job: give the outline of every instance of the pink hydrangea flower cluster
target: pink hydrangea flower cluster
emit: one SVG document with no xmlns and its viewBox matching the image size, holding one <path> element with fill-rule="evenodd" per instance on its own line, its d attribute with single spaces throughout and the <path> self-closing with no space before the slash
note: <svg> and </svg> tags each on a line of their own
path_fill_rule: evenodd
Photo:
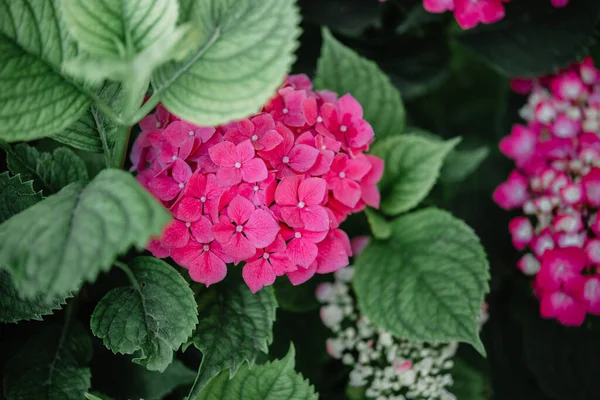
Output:
<svg viewBox="0 0 600 400">
<path fill-rule="evenodd" d="M 424 7 L 428 12 L 435 13 L 442 13 L 446 11 L 453 11 L 456 20 L 462 29 L 469 29 L 478 25 L 479 23 L 488 24 L 494 23 L 504 18 L 505 14 L 504 3 L 511 0 L 423 0 Z M 563 7 L 567 5 L 570 0 L 550 0 L 554 7 Z M 519 0 L 523 2 L 528 0 Z"/>
<path fill-rule="evenodd" d="M 515 162 L 516 168 L 494 192 L 493 199 L 504 209 L 522 209 L 524 216 L 518 216 L 510 221 L 509 228 L 515 248 L 525 252 L 516 266 L 524 273 L 534 277 L 534 290 L 541 303 L 541 315 L 546 318 L 556 318 L 561 324 L 578 326 L 583 323 L 587 313 L 600 316 L 600 217 L 598 213 L 600 202 L 600 74 L 589 57 L 583 61 L 554 75 L 534 80 L 516 80 L 512 82 L 513 89 L 521 93 L 529 93 L 528 103 L 520 112 L 528 125 L 514 125 L 510 134 L 500 142 L 500 150 Z"/>
<path fill-rule="evenodd" d="M 277 93 L 259 113 L 249 118 L 216 127 L 200 127 L 179 119 L 160 106 L 140 122 L 141 131 L 132 151 L 131 160 L 139 181 L 172 212 L 174 218 L 161 237 L 149 243 L 149 250 L 158 258 L 170 257 L 188 270 L 192 279 L 208 286 L 225 279 L 228 263 L 245 262 L 242 272 L 244 280 L 253 292 L 273 283 L 277 276 L 286 275 L 294 285 L 303 283 L 316 273 L 330 273 L 348 264 L 351 251 L 349 239 L 339 226 L 349 214 L 360 211 L 366 206 L 379 207 L 380 195 L 376 185 L 383 173 L 383 160 L 365 153 L 374 137 L 373 129 L 364 119 L 361 105 L 349 94 L 340 97 L 329 91 L 313 91 L 311 81 L 304 75 L 289 76 Z"/>
</svg>

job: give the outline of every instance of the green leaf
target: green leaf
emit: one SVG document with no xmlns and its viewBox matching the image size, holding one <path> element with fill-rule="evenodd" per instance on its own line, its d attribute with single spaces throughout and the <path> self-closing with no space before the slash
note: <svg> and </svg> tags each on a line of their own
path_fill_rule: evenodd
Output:
<svg viewBox="0 0 600 400">
<path fill-rule="evenodd" d="M 190 10 L 190 22 L 201 31 L 205 41 L 185 61 L 169 63 L 158 69 L 153 78 L 164 105 L 179 117 L 199 125 L 215 125 L 245 117 L 255 112 L 273 95 L 284 79 L 294 60 L 293 53 L 297 46 L 299 15 L 294 0 L 196 0 Z"/>
<path fill-rule="evenodd" d="M 437 180 L 445 158 L 459 142 L 460 137 L 443 142 L 426 138 L 420 135 L 403 135 L 375 143 L 371 152 L 385 160 L 385 170 L 380 186 L 382 194 L 381 210 L 388 215 L 396 215 L 407 211 L 418 205 L 428 194 Z"/>
<path fill-rule="evenodd" d="M 73 124 L 61 131 L 51 135 L 52 139 L 62 143 L 87 152 L 91 152 L 100 153 L 105 152 L 102 141 L 102 136 L 106 137 L 108 148 L 112 148 L 117 127 L 112 120 L 98 110 L 98 109 L 92 105 L 82 117 Z M 121 108 L 123 100 L 123 95 L 120 84 L 113 82 L 106 82 L 98 91 L 97 96 L 118 114 Z"/>
<path fill-rule="evenodd" d="M 190 399 L 194 399 L 202 388 L 212 379 L 223 370 L 229 370 L 229 376 L 233 377 L 241 366 L 245 363 L 252 365 L 260 352 L 268 353 L 268 346 L 273 340 L 272 330 L 277 304 L 272 287 L 265 287 L 254 295 L 244 283 L 219 285 L 215 296 L 210 303 L 200 314 L 201 323 L 192 337 L 188 345 L 192 344 L 204 354 L 195 383 L 190 394 Z"/>
<path fill-rule="evenodd" d="M 449 184 L 460 182 L 476 171 L 489 154 L 489 148 L 486 146 L 482 146 L 477 148 L 469 150 L 463 150 L 457 149 L 450 152 L 445 160 L 440 173 L 440 180 L 442 183 Z"/>
<path fill-rule="evenodd" d="M 164 371 L 173 360 L 173 351 L 177 351 L 183 342 L 187 340 L 198 322 L 197 307 L 192 290 L 180 274 L 165 262 L 151 257 L 139 257 L 130 262 L 132 286 L 113 289 L 97 304 L 91 319 L 91 328 L 94 335 L 102 339 L 105 346 L 116 353 L 126 354 L 141 353 L 134 361 L 153 371 Z"/>
<path fill-rule="evenodd" d="M 316 299 L 315 294 L 316 287 L 319 281 L 319 277 L 315 276 L 304 284 L 295 286 L 287 279 L 277 279 L 273 285 L 276 299 L 280 309 L 297 313 L 304 313 L 319 309 L 322 304 Z"/>
<path fill-rule="evenodd" d="M 54 310 L 58 310 L 66 303 L 64 298 L 58 298 L 49 302 L 44 301 L 41 295 L 31 300 L 26 300 L 22 299 L 9 273 L 0 269 L 0 322 L 5 322 L 14 323 L 25 320 L 42 320 L 42 316 L 52 314 Z"/>
<path fill-rule="evenodd" d="M 253 367 L 243 366 L 232 379 L 224 372 L 214 379 L 201 391 L 197 397 L 190 396 L 190 400 L 214 400 L 218 399 L 239 400 L 316 400 L 318 397 L 309 382 L 303 378 L 301 374 L 294 371 L 295 363 L 295 351 L 292 344 L 287 355 L 282 359 Z"/>
<path fill-rule="evenodd" d="M 62 0 L 62 6 L 66 24 L 82 51 L 78 57 L 66 60 L 64 68 L 75 76 L 93 81 L 102 81 L 107 78 L 124 82 L 125 91 L 124 112 L 126 116 L 137 107 L 135 94 L 146 88 L 152 71 L 160 65 L 174 58 L 180 57 L 180 40 L 189 34 L 191 26 L 176 27 L 179 10 L 179 1 L 165 0 L 139 0 L 135 1 L 109 0 L 91 3 L 85 0 Z M 190 44 L 195 47 L 201 41 L 198 37 Z"/>
<path fill-rule="evenodd" d="M 167 368 L 164 372 L 160 373 L 159 372 L 149 371 L 145 368 L 137 367 L 137 372 L 129 383 L 129 387 L 131 387 L 132 391 L 128 398 L 136 399 L 137 398 L 148 400 L 161 400 L 175 389 L 184 385 L 191 385 L 195 379 L 196 373 L 187 367 L 180 361 L 175 359 Z"/>
<path fill-rule="evenodd" d="M 124 253 L 133 245 L 142 250 L 152 236 L 160 234 L 170 217 L 166 210 L 129 174 L 121 170 L 108 169 L 103 171 L 87 186 L 80 182 L 70 184 L 58 193 L 43 200 L 19 214 L 12 217 L 0 225 L 0 265 L 9 269 L 21 294 L 28 299 L 42 293 L 46 300 L 75 291 L 83 281 L 93 281 L 100 271 L 108 271 L 118 254 Z"/>
<path fill-rule="evenodd" d="M 450 390 L 451 393 L 455 395 L 457 399 L 478 400 L 486 400 L 490 398 L 486 395 L 488 391 L 486 379 L 480 372 L 476 370 L 463 360 L 457 357 L 453 360 L 454 364 L 451 374 L 454 382 Z"/>
<path fill-rule="evenodd" d="M 42 191 L 45 195 L 49 195 L 58 192 L 64 187 L 71 183 L 80 181 L 87 182 L 88 178 L 87 170 L 84 162 L 77 155 L 67 148 L 58 148 L 51 153 L 40 152 L 35 148 L 26 144 L 17 144 L 12 147 L 4 142 L 0 141 L 0 146 L 6 153 L 7 157 L 6 159 L 9 170 L 15 174 L 20 174 L 24 180 L 32 180 L 35 188 Z"/>
<path fill-rule="evenodd" d="M 483 354 L 484 350 L 479 337 L 477 320 L 484 297 L 489 290 L 489 273 L 486 255 L 475 233 L 463 222 L 442 210 L 430 208 L 400 217 L 391 222 L 392 234 L 388 241 L 373 240 L 356 260 L 354 284 L 360 308 L 368 318 L 381 328 L 389 331 L 397 337 L 418 341 L 435 342 L 463 341 L 472 344 Z"/>
<path fill-rule="evenodd" d="M 390 81 L 389 77 L 373 62 L 360 56 L 356 52 L 340 43 L 327 29 L 323 29 L 323 45 L 317 67 L 317 73 L 315 81 L 315 87 L 336 92 L 340 95 L 350 93 L 360 102 L 364 110 L 364 117 L 372 126 L 375 132 L 376 138 L 384 138 L 398 135 L 404 132 L 405 126 L 405 113 L 400 94 Z"/>
<path fill-rule="evenodd" d="M 35 192 L 31 181 L 26 182 L 22 182 L 20 175 L 10 177 L 8 172 L 0 173 L 0 223 L 30 207 L 42 200 L 42 196 L 40 192 Z"/>
<path fill-rule="evenodd" d="M 555 8 L 546 0 L 516 1 L 506 5 L 506 17 L 497 23 L 466 31 L 458 37 L 460 42 L 481 57 L 500 73 L 512 77 L 538 77 L 565 67 L 585 56 L 596 41 L 596 27 L 600 20 L 600 3 L 593 1 L 584 1 L 572 2 L 565 8 Z"/>
<path fill-rule="evenodd" d="M 55 400 L 81 400 L 91 385 L 91 373 L 89 367 L 92 356 L 92 341 L 86 330 L 79 323 L 73 322 L 65 326 L 61 327 L 54 325 L 49 326 L 27 341 L 14 358 L 6 364 L 11 367 L 5 369 L 4 384 L 4 393 L 7 400 L 30 400 L 34 399 Z"/>
<path fill-rule="evenodd" d="M 79 119 L 92 103 L 87 90 L 79 83 L 65 76 L 61 70 L 61 65 L 64 60 L 75 55 L 76 49 L 62 22 L 62 17 L 57 7 L 58 0 L 12 0 L 0 2 L 0 91 L 3 99 L 0 106 L 0 138 L 10 142 L 32 140 L 61 131 Z"/>
<path fill-rule="evenodd" d="M 392 232 L 391 227 L 388 221 L 380 214 L 375 210 L 371 208 L 366 208 L 365 211 L 366 216 L 373 235 L 376 239 L 386 239 L 390 237 Z"/>
</svg>

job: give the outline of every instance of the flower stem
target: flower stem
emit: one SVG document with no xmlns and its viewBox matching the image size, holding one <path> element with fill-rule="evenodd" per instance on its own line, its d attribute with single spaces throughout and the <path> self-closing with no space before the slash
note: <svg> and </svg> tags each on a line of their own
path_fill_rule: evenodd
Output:
<svg viewBox="0 0 600 400">
<path fill-rule="evenodd" d="M 112 161 L 112 167 L 122 169 L 125 163 L 125 160 L 128 148 L 131 131 L 131 127 L 119 126 L 116 133 L 115 138 Z"/>
</svg>

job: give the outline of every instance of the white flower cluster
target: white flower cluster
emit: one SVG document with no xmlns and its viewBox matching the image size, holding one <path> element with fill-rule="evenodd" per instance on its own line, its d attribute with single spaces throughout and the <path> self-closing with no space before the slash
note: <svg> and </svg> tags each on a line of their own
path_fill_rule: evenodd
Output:
<svg viewBox="0 0 600 400">
<path fill-rule="evenodd" d="M 456 400 L 455 396 L 447 390 L 454 384 L 450 372 L 453 365 L 452 357 L 456 354 L 457 343 L 432 345 L 424 343 L 414 343 L 393 338 L 391 334 L 377 328 L 365 317 L 359 315 L 350 285 L 354 269 L 350 266 L 337 271 L 334 283 L 324 283 L 318 286 L 316 294 L 317 298 L 323 305 L 321 309 L 321 318 L 324 324 L 333 331 L 336 336 L 327 340 L 327 351 L 333 358 L 341 360 L 344 364 L 352 367 L 349 377 L 349 385 L 356 387 L 366 387 L 365 394 L 367 398 L 379 400 Z"/>
</svg>

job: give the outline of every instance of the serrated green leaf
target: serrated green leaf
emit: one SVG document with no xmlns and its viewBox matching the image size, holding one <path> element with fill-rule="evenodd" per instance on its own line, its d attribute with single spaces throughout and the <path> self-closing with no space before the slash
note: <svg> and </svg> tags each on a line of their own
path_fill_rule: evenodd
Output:
<svg viewBox="0 0 600 400">
<path fill-rule="evenodd" d="M 112 400 L 112 398 L 106 395 L 97 392 L 94 392 L 90 393 L 85 393 L 84 395 L 87 400 Z"/>
<path fill-rule="evenodd" d="M 506 5 L 506 16 L 502 21 L 463 32 L 458 38 L 461 43 L 481 57 L 500 73 L 512 77 L 528 77 L 535 78 L 558 70 L 582 58 L 595 43 L 597 25 L 600 21 L 600 3 L 595 1 L 573 1 L 565 8 L 555 8 L 547 1 L 543 0 L 516 1 Z"/>
<path fill-rule="evenodd" d="M 444 142 L 427 138 L 420 135 L 403 135 L 384 140 L 377 143 L 373 146 L 372 153 L 384 159 L 385 163 L 384 175 L 379 185 L 382 193 L 381 209 L 385 214 L 396 215 L 407 211 L 418 205 L 428 194 L 437 180 L 445 158 L 459 142 L 460 138 L 452 139 Z"/>
<path fill-rule="evenodd" d="M 26 182 L 22 182 L 20 175 L 10 177 L 8 172 L 0 173 L 0 223 L 30 207 L 42 200 L 42 196 L 40 192 L 36 192 L 33 188 L 31 181 Z"/>
<path fill-rule="evenodd" d="M 4 379 L 4 394 L 8 400 L 81 400 L 91 385 L 91 372 L 89 366 L 92 356 L 92 343 L 91 338 L 85 329 L 77 322 L 72 322 L 66 326 L 50 325 L 26 342 L 14 358 L 7 363 Z"/>
<path fill-rule="evenodd" d="M 31 300 L 26 300 L 22 299 L 9 273 L 5 271 L 0 270 L 0 322 L 10 322 L 12 323 L 24 320 L 41 320 L 41 316 L 50 314 L 55 310 L 61 308 L 65 303 L 63 298 L 55 299 L 49 303 L 42 300 L 41 296 Z M 41 192 L 34 192 L 31 181 L 23 183 L 19 175 L 15 176 L 11 178 L 7 172 L 0 174 L 0 223 L 24 210 L 42 200 Z"/>
<path fill-rule="evenodd" d="M 488 390 L 486 380 L 482 373 L 476 370 L 464 361 L 458 357 L 453 360 L 454 364 L 451 373 L 454 382 L 450 390 L 451 393 L 455 395 L 457 399 L 476 400 L 487 400 L 490 398 L 485 394 Z"/>
<path fill-rule="evenodd" d="M 192 290 L 180 274 L 164 261 L 150 257 L 138 257 L 130 262 L 132 286 L 113 289 L 103 297 L 96 307 L 91 319 L 91 328 L 94 335 L 102 339 L 105 346 L 116 353 L 126 354 L 141 353 L 134 361 L 153 371 L 164 371 L 173 360 L 173 354 L 189 337 L 198 322 L 197 307 Z"/>
<path fill-rule="evenodd" d="M 2 98 L 0 109 L 0 138 L 10 142 L 31 140 L 59 132 L 78 120 L 91 104 L 87 90 L 79 83 L 65 76 L 61 70 L 62 61 L 76 55 L 76 49 L 64 26 L 62 17 L 57 6 L 58 0 L 11 0 L 0 2 L 0 91 Z"/>
<path fill-rule="evenodd" d="M 371 208 L 365 208 L 365 214 L 373 235 L 377 239 L 385 239 L 389 238 L 392 232 L 391 227 L 388 221 L 380 214 L 376 211 Z"/>
<path fill-rule="evenodd" d="M 151 371 L 141 367 L 137 367 L 133 382 L 129 385 L 133 391 L 127 398 L 138 398 L 148 400 L 161 400 L 179 386 L 186 385 L 191 385 L 195 379 L 196 373 L 187 367 L 180 361 L 176 359 L 162 373 Z"/>
<path fill-rule="evenodd" d="M 245 283 L 221 284 L 217 289 L 216 295 L 210 304 L 200 314 L 201 323 L 192 337 L 188 345 L 192 344 L 204 354 L 195 383 L 190 394 L 192 400 L 206 384 L 223 370 L 229 370 L 229 376 L 233 377 L 241 366 L 245 363 L 252 365 L 260 352 L 268 353 L 268 346 L 273 340 L 272 330 L 277 304 L 272 288 L 267 286 L 253 295 Z"/>
<path fill-rule="evenodd" d="M 12 217 L 0 225 L 0 266 L 8 268 L 21 294 L 28 299 L 41 293 L 48 300 L 76 290 L 83 281 L 93 281 L 100 271 L 108 271 L 118 254 L 124 253 L 133 245 L 140 249 L 144 248 L 151 237 L 160 234 L 170 217 L 166 210 L 129 174 L 120 170 L 108 169 L 103 171 L 87 186 L 80 182 L 70 184 L 58 193 L 43 200 L 19 214 Z"/>
<path fill-rule="evenodd" d="M 251 368 L 247 365 L 243 366 L 231 380 L 225 371 L 214 379 L 195 397 L 190 396 L 189 400 L 218 400 L 222 399 L 235 400 L 317 400 L 317 396 L 311 384 L 298 373 L 294 371 L 295 361 L 295 351 L 292 344 L 288 353 L 282 360 L 278 360 Z"/>
<path fill-rule="evenodd" d="M 0 146 L 6 153 L 7 157 L 6 159 L 9 170 L 15 174 L 20 174 L 23 179 L 28 180 L 32 180 L 35 188 L 42 191 L 46 196 L 57 192 L 70 183 L 81 181 L 85 183 L 88 179 L 87 169 L 84 162 L 73 152 L 66 148 L 58 148 L 51 153 L 40 152 L 35 148 L 26 144 L 18 144 L 11 146 L 4 142 L 0 141 Z"/>
<path fill-rule="evenodd" d="M 391 222 L 392 234 L 388 241 L 373 240 L 356 260 L 354 286 L 361 311 L 380 328 L 390 331 L 394 336 L 416 341 L 435 342 L 463 341 L 471 344 L 484 354 L 483 347 L 479 338 L 477 320 L 484 297 L 489 290 L 489 273 L 486 255 L 475 233 L 463 222 L 442 210 L 430 208 L 400 217 Z"/>
<path fill-rule="evenodd" d="M 342 95 L 350 92 L 361 104 L 364 111 L 364 117 L 372 126 L 375 132 L 375 137 L 379 139 L 398 135 L 404 132 L 405 126 L 405 113 L 400 94 L 391 82 L 388 76 L 373 62 L 360 56 L 356 52 L 337 41 L 327 29 L 323 29 L 323 45 L 318 63 L 315 84 L 317 88 L 330 90 Z"/>
<path fill-rule="evenodd" d="M 61 131 L 51 135 L 52 139 L 62 143 L 87 152 L 91 152 L 100 153 L 105 152 L 102 141 L 101 135 L 105 135 L 107 142 L 106 144 L 109 149 L 112 148 L 117 127 L 112 120 L 98 110 L 98 109 L 92 105 L 82 117 L 73 124 Z M 106 82 L 97 92 L 98 97 L 103 101 L 118 114 L 122 105 L 123 99 L 123 95 L 120 84 L 113 82 Z"/>
<path fill-rule="evenodd" d="M 280 309 L 297 313 L 305 313 L 310 311 L 320 309 L 321 303 L 315 298 L 315 291 L 319 280 L 316 275 L 314 278 L 301 285 L 294 285 L 287 279 L 277 279 L 273 285 L 273 287 L 278 305 Z"/>
<path fill-rule="evenodd" d="M 158 69 L 153 78 L 159 92 L 163 92 L 162 101 L 167 108 L 180 117 L 200 125 L 215 125 L 245 117 L 257 111 L 275 93 L 295 59 L 293 53 L 297 46 L 299 15 L 294 0 L 195 0 L 190 9 L 190 23 L 200 30 L 205 40 L 186 60 L 169 63 Z"/>
</svg>

